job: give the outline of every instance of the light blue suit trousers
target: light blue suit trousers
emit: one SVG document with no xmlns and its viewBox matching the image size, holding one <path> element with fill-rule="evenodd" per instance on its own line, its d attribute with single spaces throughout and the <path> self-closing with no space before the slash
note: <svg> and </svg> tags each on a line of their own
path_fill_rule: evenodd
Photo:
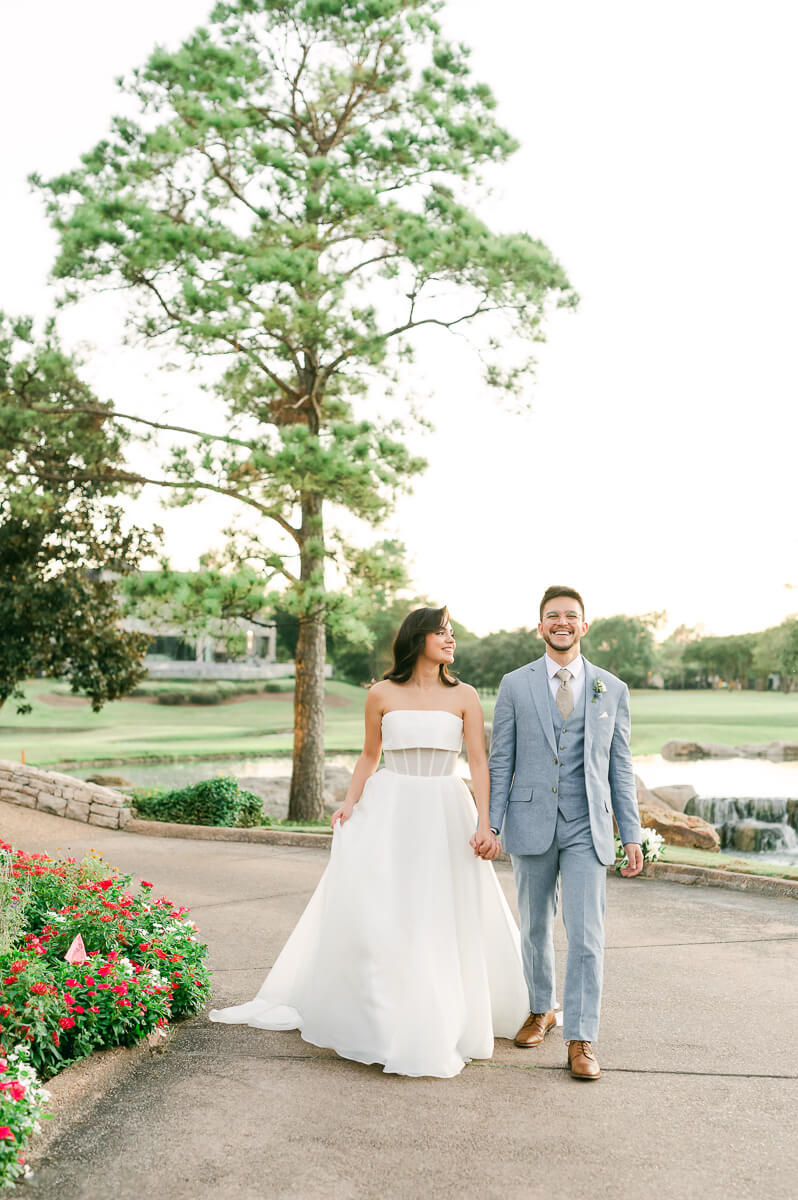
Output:
<svg viewBox="0 0 798 1200">
<path fill-rule="evenodd" d="M 512 860 L 521 922 L 522 951 L 531 1012 L 548 1012 L 556 1002 L 553 938 L 553 926 L 561 885 L 563 918 L 569 942 L 563 1005 L 565 1039 L 595 1041 L 598 1034 L 603 968 L 606 869 L 615 859 L 612 822 L 614 816 L 623 842 L 642 842 L 629 740 L 630 726 L 628 690 L 621 680 L 585 660 L 585 721 L 584 766 L 586 810 L 584 816 L 567 822 L 558 809 L 560 754 L 552 717 L 548 678 L 543 658 L 503 677 L 496 703 L 491 741 L 490 772 L 491 781 L 490 824 L 501 831 L 504 845 Z"/>
</svg>

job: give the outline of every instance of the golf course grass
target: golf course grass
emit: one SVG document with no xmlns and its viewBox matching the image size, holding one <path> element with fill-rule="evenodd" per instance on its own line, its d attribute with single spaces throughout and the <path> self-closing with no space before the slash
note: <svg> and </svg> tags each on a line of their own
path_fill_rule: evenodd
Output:
<svg viewBox="0 0 798 1200">
<path fill-rule="evenodd" d="M 139 761 L 149 759 L 211 758 L 289 754 L 292 746 L 293 700 L 292 692 L 244 694 L 214 705 L 160 705 L 154 696 L 128 698 L 107 704 L 99 713 L 93 713 L 87 700 L 70 695 L 67 684 L 49 680 L 33 680 L 24 687 L 33 712 L 21 717 L 9 700 L 0 714 L 0 758 L 20 761 L 23 752 L 28 763 L 43 766 L 74 763 Z M 726 743 L 732 745 L 798 739 L 798 693 L 709 691 L 647 691 L 632 692 L 632 753 L 638 755 L 658 753 L 665 742 L 673 738 Z M 332 680 L 327 684 L 326 745 L 329 752 L 358 751 L 362 745 L 364 689 Z M 183 683 L 171 685 L 183 691 L 200 690 L 208 685 Z M 485 716 L 490 721 L 495 700 L 484 701 Z"/>
</svg>

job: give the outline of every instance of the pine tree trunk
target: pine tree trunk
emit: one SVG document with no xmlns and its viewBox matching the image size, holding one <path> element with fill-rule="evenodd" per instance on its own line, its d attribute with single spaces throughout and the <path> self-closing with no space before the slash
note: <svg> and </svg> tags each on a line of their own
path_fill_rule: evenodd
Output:
<svg viewBox="0 0 798 1200">
<path fill-rule="evenodd" d="M 293 761 L 288 817 L 293 820 L 320 820 L 323 816 L 324 748 L 324 671 L 326 655 L 326 637 L 325 616 L 319 605 L 313 605 L 313 610 L 300 616 L 296 661 Z M 303 499 L 303 528 L 301 580 L 316 591 L 323 573 L 323 535 L 320 497 L 313 496 Z"/>
</svg>

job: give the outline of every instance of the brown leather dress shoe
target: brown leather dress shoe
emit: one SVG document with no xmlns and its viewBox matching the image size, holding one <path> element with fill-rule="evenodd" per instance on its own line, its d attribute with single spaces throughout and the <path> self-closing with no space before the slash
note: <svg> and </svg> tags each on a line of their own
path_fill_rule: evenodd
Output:
<svg viewBox="0 0 798 1200">
<path fill-rule="evenodd" d="M 515 1045 L 522 1048 L 530 1048 L 541 1044 L 547 1032 L 556 1025 L 556 1013 L 552 1010 L 539 1014 L 531 1013 L 515 1037 Z"/>
<path fill-rule="evenodd" d="M 600 1078 L 600 1068 L 590 1041 L 568 1041 L 568 1057 L 571 1074 L 574 1078 L 584 1080 L 592 1080 Z"/>
</svg>

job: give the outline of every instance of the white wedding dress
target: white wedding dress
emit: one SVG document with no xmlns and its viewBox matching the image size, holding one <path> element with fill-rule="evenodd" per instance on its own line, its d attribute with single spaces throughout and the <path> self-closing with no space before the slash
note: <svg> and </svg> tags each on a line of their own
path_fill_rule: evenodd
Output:
<svg viewBox="0 0 798 1200">
<path fill-rule="evenodd" d="M 491 864 L 476 857 L 468 842 L 475 829 L 475 805 L 465 784 L 454 772 L 462 738 L 462 719 L 444 711 L 398 710 L 385 714 L 382 727 L 385 768 L 370 777 L 350 820 L 334 830 L 329 866 L 254 1001 L 210 1013 L 210 1020 L 269 1029 L 299 1029 L 304 1040 L 358 1062 L 383 1064 L 385 1071 L 411 1076 L 454 1077 L 469 1059 L 491 1057 L 494 1036 L 512 1038 L 528 1014 L 528 998 L 522 970 L 519 933 Z"/>
</svg>

